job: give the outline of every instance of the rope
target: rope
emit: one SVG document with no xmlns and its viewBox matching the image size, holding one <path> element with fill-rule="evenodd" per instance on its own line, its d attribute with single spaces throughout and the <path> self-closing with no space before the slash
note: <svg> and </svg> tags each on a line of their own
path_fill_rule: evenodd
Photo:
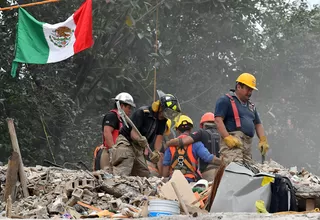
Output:
<svg viewBox="0 0 320 220">
<path fill-rule="evenodd" d="M 28 7 L 38 5 L 46 4 L 47 3 L 58 2 L 61 0 L 44 0 L 46 1 L 38 2 L 31 3 L 19 5 L 9 6 L 11 7 L 0 8 L 0 11 L 11 10 L 17 8 L 24 7 Z"/>
<path fill-rule="evenodd" d="M 51 147 L 47 132 L 46 127 L 45 120 L 44 122 L 43 115 L 40 109 L 38 109 L 40 115 L 40 119 L 42 124 L 43 130 L 45 134 L 47 143 L 49 150 L 49 151 L 54 162 L 55 164 L 56 162 L 56 161 Z M 30 83 L 33 90 L 35 93 L 35 89 L 32 83 L 32 82 Z"/>
<path fill-rule="evenodd" d="M 46 139 L 50 153 L 52 158 L 54 162 L 55 164 L 56 162 L 56 161 L 51 147 L 47 132 L 46 127 L 46 125 L 42 116 L 42 113 L 40 113 L 40 118 L 43 128 L 44 134 L 45 132 Z"/>
<path fill-rule="evenodd" d="M 157 55 L 158 47 L 158 16 L 159 12 L 158 8 L 160 7 L 157 7 L 156 10 L 156 32 L 155 47 L 155 52 Z M 156 80 L 157 74 L 156 67 L 157 59 L 155 59 L 154 72 L 154 94 L 153 101 L 156 101 Z M 158 0 L 157 0 L 156 4 L 157 6 L 158 4 Z"/>
</svg>

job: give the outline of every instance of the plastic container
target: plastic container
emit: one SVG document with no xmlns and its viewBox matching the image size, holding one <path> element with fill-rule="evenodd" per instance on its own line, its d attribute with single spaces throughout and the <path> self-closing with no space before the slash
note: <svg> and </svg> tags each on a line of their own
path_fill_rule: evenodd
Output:
<svg viewBox="0 0 320 220">
<path fill-rule="evenodd" d="M 179 215 L 180 213 L 179 203 L 177 201 L 165 200 L 160 200 L 154 199 L 156 200 L 151 200 L 150 199 L 148 208 L 149 216 L 150 217 L 164 216 L 173 215 Z"/>
</svg>

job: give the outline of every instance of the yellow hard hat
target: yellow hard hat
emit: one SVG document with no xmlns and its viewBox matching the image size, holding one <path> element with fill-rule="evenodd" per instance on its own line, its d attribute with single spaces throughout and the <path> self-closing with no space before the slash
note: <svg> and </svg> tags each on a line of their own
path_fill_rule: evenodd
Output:
<svg viewBox="0 0 320 220">
<path fill-rule="evenodd" d="M 236 82 L 242 83 L 243 84 L 255 90 L 259 90 L 256 87 L 256 79 L 252 74 L 248 73 L 243 73 L 237 78 Z"/>
<path fill-rule="evenodd" d="M 178 120 L 175 124 L 175 126 L 176 130 L 179 126 L 184 125 L 191 124 L 193 127 L 193 122 L 191 118 L 185 115 L 181 115 Z"/>
<path fill-rule="evenodd" d="M 166 123 L 166 128 L 164 134 L 165 135 L 167 136 L 170 135 L 171 130 L 170 132 L 170 130 L 172 123 L 170 119 L 168 119 Z"/>
</svg>

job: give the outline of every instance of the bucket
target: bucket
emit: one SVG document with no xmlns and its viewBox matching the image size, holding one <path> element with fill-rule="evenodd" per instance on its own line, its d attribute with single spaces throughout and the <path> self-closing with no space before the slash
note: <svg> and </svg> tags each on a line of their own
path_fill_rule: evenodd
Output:
<svg viewBox="0 0 320 220">
<path fill-rule="evenodd" d="M 177 201 L 165 200 L 159 200 L 155 199 L 157 200 L 150 200 L 149 203 L 148 209 L 149 213 L 149 217 L 165 216 L 172 215 L 179 215 L 180 213 L 179 203 Z"/>
</svg>

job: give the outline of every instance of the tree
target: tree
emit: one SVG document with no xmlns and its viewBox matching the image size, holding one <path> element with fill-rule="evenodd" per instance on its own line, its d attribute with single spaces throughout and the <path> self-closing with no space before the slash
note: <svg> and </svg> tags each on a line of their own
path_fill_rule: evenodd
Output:
<svg viewBox="0 0 320 220">
<path fill-rule="evenodd" d="M 317 162 L 315 151 L 318 125 L 316 121 L 319 117 L 315 103 L 318 99 L 318 88 L 319 48 L 319 7 L 309 9 L 305 1 L 289 2 L 284 0 L 224 1 L 191 0 L 187 1 L 142 1 L 138 0 L 102 1 L 94 0 L 93 5 L 94 31 L 95 43 L 93 47 L 63 62 L 47 65 L 25 65 L 20 71 L 20 79 L 12 79 L 9 75 L 14 45 L 17 14 L 13 11 L 3 12 L 1 31 L 1 56 L 0 115 L 0 141 L 4 146 L 0 155 L 8 155 L 9 141 L 5 120 L 7 116 L 15 118 L 19 140 L 22 146 L 23 157 L 28 160 L 26 164 L 42 163 L 43 157 L 63 164 L 66 160 L 90 162 L 94 146 L 101 144 L 101 118 L 112 105 L 110 99 L 120 92 L 125 91 L 131 93 L 138 105 L 149 105 L 153 99 L 154 70 L 156 69 L 156 84 L 159 89 L 177 95 L 182 104 L 183 111 L 192 117 L 197 122 L 205 111 L 214 111 L 214 103 L 218 97 L 234 87 L 234 81 L 241 72 L 250 72 L 256 74 L 259 90 L 253 98 L 261 115 L 273 150 L 271 155 L 282 163 L 292 165 L 291 161 L 282 149 L 290 149 L 294 145 L 292 152 L 302 155 L 302 149 L 310 149 L 310 153 L 302 157 L 297 163 L 302 166 L 308 157 Z M 64 20 L 79 7 L 79 2 L 73 0 L 50 4 L 26 9 L 39 20 L 52 23 Z M 34 157 L 35 152 L 40 153 L 38 157 Z M 304 144 L 308 147 L 295 146 Z M 254 150 L 256 158 L 258 151 Z"/>
</svg>

